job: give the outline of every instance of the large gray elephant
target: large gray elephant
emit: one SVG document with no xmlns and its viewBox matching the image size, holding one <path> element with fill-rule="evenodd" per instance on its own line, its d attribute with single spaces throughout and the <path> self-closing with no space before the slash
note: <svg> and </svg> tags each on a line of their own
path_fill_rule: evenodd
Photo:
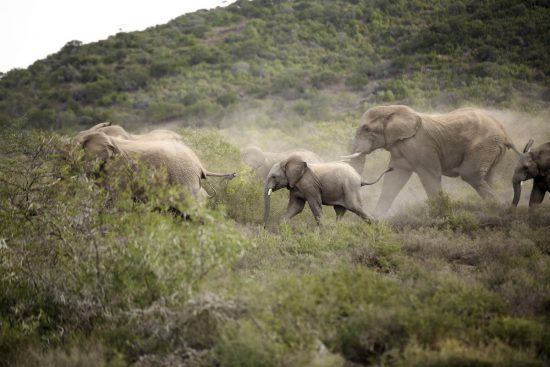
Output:
<svg viewBox="0 0 550 367">
<path fill-rule="evenodd" d="M 395 169 L 384 178 L 382 191 L 375 210 L 375 217 L 386 214 L 394 200 L 413 172 L 417 174 L 428 196 L 432 197 L 441 190 L 441 175 L 452 177 L 459 176 L 473 187 L 482 198 L 497 200 L 494 192 L 490 185 L 496 166 L 503 157 L 507 148 L 511 148 L 519 154 L 501 124 L 483 111 L 471 108 L 463 108 L 444 114 L 434 115 L 419 113 L 406 106 L 398 105 L 373 107 L 365 112 L 356 131 L 352 155 L 343 158 L 351 159 L 351 163 L 358 172 L 362 172 L 366 155 L 379 148 L 387 149 L 391 155 L 389 166 Z"/>
<path fill-rule="evenodd" d="M 248 145 L 243 151 L 242 156 L 243 162 L 252 168 L 258 178 L 264 180 L 266 179 L 271 168 L 275 163 L 288 159 L 291 155 L 296 154 L 300 156 L 306 163 L 321 163 L 324 161 L 315 153 L 307 150 L 301 149 L 283 152 L 270 152 L 262 150 L 260 147 L 253 145 Z"/>
<path fill-rule="evenodd" d="M 184 144 L 178 141 L 159 141 L 129 140 L 107 135 L 101 131 L 85 134 L 80 142 L 87 155 L 105 162 L 119 154 L 126 163 L 134 163 L 139 162 L 147 164 L 156 169 L 166 169 L 168 184 L 184 187 L 194 197 L 200 199 L 208 195 L 202 187 L 201 180 L 211 177 L 222 177 L 228 179 L 235 177 L 235 173 L 226 174 L 209 172 L 202 165 L 195 153 Z M 130 167 L 135 167 L 135 164 L 130 164 Z"/>
<path fill-rule="evenodd" d="M 289 158 L 273 165 L 265 182 L 264 193 L 264 226 L 267 225 L 270 209 L 270 197 L 272 192 L 284 188 L 288 188 L 290 192 L 288 205 L 284 218 L 289 219 L 300 213 L 307 202 L 318 224 L 322 213 L 322 205 L 333 206 L 338 219 L 342 217 L 348 209 L 367 221 L 373 220 L 363 209 L 360 192 L 362 186 L 375 184 L 387 172 L 393 169 L 388 167 L 374 182 L 363 182 L 360 176 L 349 164 L 341 162 L 334 162 L 315 164 L 306 163 L 299 155 L 291 155 Z"/>
<path fill-rule="evenodd" d="M 513 177 L 513 181 L 514 195 L 512 205 L 517 207 L 521 194 L 521 182 L 531 179 L 534 180 L 529 202 L 529 207 L 532 208 L 542 202 L 547 191 L 550 191 L 550 142 L 544 143 L 531 150 L 534 140 L 530 139 L 519 158 Z"/>
<path fill-rule="evenodd" d="M 122 126 L 114 125 L 110 122 L 102 122 L 86 130 L 79 132 L 74 138 L 77 143 L 81 143 L 85 136 L 94 132 L 101 132 L 109 136 L 121 138 L 128 140 L 168 140 L 183 141 L 180 135 L 170 130 L 158 129 L 142 134 L 132 134 L 126 131 Z"/>
</svg>

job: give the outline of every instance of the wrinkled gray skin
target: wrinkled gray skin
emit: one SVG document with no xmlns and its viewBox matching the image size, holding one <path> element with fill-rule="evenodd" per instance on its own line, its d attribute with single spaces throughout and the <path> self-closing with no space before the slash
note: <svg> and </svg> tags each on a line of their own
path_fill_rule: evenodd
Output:
<svg viewBox="0 0 550 367">
<path fill-rule="evenodd" d="M 201 199 L 208 196 L 202 186 L 201 180 L 210 176 L 231 179 L 235 177 L 234 173 L 227 174 L 215 173 L 210 172 L 205 169 L 196 155 L 191 149 L 181 142 L 173 140 L 169 141 L 128 140 L 108 135 L 101 132 L 91 132 L 83 136 L 80 143 L 87 156 L 99 159 L 105 163 L 116 155 L 121 155 L 131 169 L 137 167 L 133 163 L 137 161 L 148 164 L 154 168 L 166 168 L 168 175 L 168 184 L 185 187 L 192 196 Z"/>
<path fill-rule="evenodd" d="M 361 186 L 374 184 L 387 172 L 391 171 L 391 167 L 382 173 L 375 182 L 364 182 L 359 175 L 349 164 L 341 162 L 334 162 L 314 164 L 307 163 L 297 155 L 291 155 L 288 159 L 274 164 L 269 173 L 264 185 L 264 227 L 268 223 L 270 208 L 270 196 L 272 192 L 284 188 L 290 189 L 289 202 L 284 218 L 289 219 L 300 213 L 307 202 L 318 224 L 320 224 L 320 218 L 322 214 L 322 205 L 333 206 L 338 219 L 342 217 L 348 209 L 368 222 L 372 221 L 372 217 L 365 213 L 362 207 L 360 192 Z"/>
<path fill-rule="evenodd" d="M 257 176 L 262 180 L 266 179 L 271 168 L 276 163 L 288 159 L 291 155 L 296 154 L 300 156 L 306 163 L 322 163 L 323 161 L 318 155 L 310 151 L 302 149 L 299 149 L 291 151 L 276 153 L 278 152 L 270 152 L 264 151 L 257 146 L 249 145 L 243 150 L 242 157 L 243 162 L 252 168 Z"/>
<path fill-rule="evenodd" d="M 515 169 L 512 181 L 514 192 L 512 206 L 517 207 L 521 194 L 521 182 L 531 179 L 534 180 L 529 202 L 530 209 L 542 202 L 547 191 L 550 191 L 550 142 L 545 143 L 533 149 L 530 149 L 534 142 L 531 138 L 519 156 L 518 162 Z"/>
<path fill-rule="evenodd" d="M 180 135 L 172 131 L 159 129 L 142 134 L 132 134 L 128 132 L 122 127 L 118 125 L 114 125 L 110 122 L 104 122 L 94 126 L 87 130 L 82 131 L 77 134 L 74 139 L 76 143 L 81 144 L 85 136 L 94 132 L 101 132 L 109 136 L 116 137 L 128 140 L 166 140 L 183 141 Z"/>
<path fill-rule="evenodd" d="M 433 198 L 441 189 L 441 175 L 452 177 L 459 176 L 474 188 L 482 198 L 498 201 L 490 185 L 496 166 L 503 157 L 508 147 L 517 151 L 501 124 L 483 111 L 471 108 L 464 108 L 440 115 L 430 115 L 417 112 L 407 106 L 393 105 L 374 107 L 365 112 L 361 119 L 357 129 L 351 155 L 343 158 L 351 159 L 351 163 L 358 172 L 362 172 L 366 155 L 380 148 L 386 149 L 391 155 L 389 166 L 395 169 L 384 178 L 382 191 L 374 212 L 375 216 L 382 216 L 387 213 L 397 195 L 409 179 L 413 172 L 417 174 L 428 196 Z"/>
</svg>

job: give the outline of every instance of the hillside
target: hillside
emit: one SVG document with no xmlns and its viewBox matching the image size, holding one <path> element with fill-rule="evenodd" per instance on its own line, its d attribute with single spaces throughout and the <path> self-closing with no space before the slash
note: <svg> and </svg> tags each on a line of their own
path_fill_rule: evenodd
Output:
<svg viewBox="0 0 550 367">
<path fill-rule="evenodd" d="M 290 117 L 301 120 L 325 120 L 357 114 L 367 106 L 380 103 L 403 103 L 422 108 L 452 107 L 467 104 L 514 108 L 524 110 L 546 108 L 550 99 L 550 55 L 550 8 L 546 1 L 384 1 L 259 1 L 240 0 L 226 7 L 183 15 L 166 24 L 153 27 L 141 32 L 121 33 L 99 42 L 83 45 L 77 41 L 70 42 L 59 51 L 23 70 L 11 70 L 0 79 L 0 123 L 20 118 L 28 125 L 48 129 L 85 125 L 108 118 L 129 125 L 142 122 L 180 121 L 184 125 L 218 125 L 240 120 L 242 111 L 261 111 L 260 119 L 274 121 Z"/>
</svg>

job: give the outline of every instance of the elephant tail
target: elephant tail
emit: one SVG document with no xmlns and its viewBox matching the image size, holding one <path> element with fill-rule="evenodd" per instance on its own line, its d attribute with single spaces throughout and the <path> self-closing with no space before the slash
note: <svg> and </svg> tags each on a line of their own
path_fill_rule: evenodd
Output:
<svg viewBox="0 0 550 367">
<path fill-rule="evenodd" d="M 505 143 L 505 147 L 512 150 L 519 156 L 521 154 L 517 149 L 513 143 L 509 140 L 506 142 Z"/>
<path fill-rule="evenodd" d="M 236 173 L 235 172 L 231 173 L 216 173 L 203 170 L 203 177 L 201 178 L 205 179 L 208 177 L 221 177 L 225 179 L 230 180 L 236 177 Z"/>
<path fill-rule="evenodd" d="M 505 148 L 513 150 L 518 156 L 521 154 L 515 146 L 510 137 L 506 132 L 504 132 L 505 136 L 505 139 L 504 144 Z"/>
<path fill-rule="evenodd" d="M 367 182 L 369 181 L 361 181 L 361 186 L 372 185 L 376 183 L 383 177 L 385 173 L 392 171 L 393 169 L 392 167 L 388 167 L 385 171 L 383 171 L 375 181 Z"/>
</svg>

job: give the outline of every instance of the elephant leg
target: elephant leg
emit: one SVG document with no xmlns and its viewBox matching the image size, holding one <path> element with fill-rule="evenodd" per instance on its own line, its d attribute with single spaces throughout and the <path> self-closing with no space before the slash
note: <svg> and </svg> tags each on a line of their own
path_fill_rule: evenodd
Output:
<svg viewBox="0 0 550 367">
<path fill-rule="evenodd" d="M 359 191 L 355 191 L 355 192 L 347 194 L 345 204 L 346 202 L 346 209 L 347 209 L 360 217 L 367 222 L 370 223 L 374 221 L 374 218 L 366 213 L 363 208 L 361 197 Z"/>
<path fill-rule="evenodd" d="M 301 213 L 305 205 L 305 200 L 302 199 L 294 195 L 290 194 L 289 198 L 289 202 L 284 217 L 284 219 L 288 220 L 300 213 Z"/>
<path fill-rule="evenodd" d="M 339 205 L 336 205 L 333 207 L 336 214 L 336 216 L 337 220 L 341 219 L 346 212 L 348 210 L 344 207 Z"/>
<path fill-rule="evenodd" d="M 542 203 L 543 200 L 546 193 L 546 187 L 544 187 L 544 185 L 537 184 L 537 182 L 534 182 L 530 197 L 529 204 L 529 208 L 531 209 Z"/>
<path fill-rule="evenodd" d="M 488 172 L 485 177 L 485 180 L 492 189 L 495 180 L 494 175 L 495 177 L 495 166 L 493 166 Z"/>
<path fill-rule="evenodd" d="M 382 191 L 375 209 L 374 212 L 375 217 L 380 217 L 386 214 L 389 209 L 394 201 L 396 197 L 409 179 L 413 171 L 402 169 L 395 169 L 392 171 L 387 173 L 384 178 L 383 184 Z"/>
<path fill-rule="evenodd" d="M 506 149 L 502 149 L 498 146 L 494 145 L 494 142 L 490 141 L 478 145 L 469 152 L 459 170 L 462 179 L 473 187 L 476 191 L 484 200 L 488 200 L 498 202 L 498 198 L 491 186 L 496 166 L 501 161 Z"/>
<path fill-rule="evenodd" d="M 476 191 L 484 200 L 488 200 L 497 202 L 499 201 L 497 196 L 485 178 L 486 174 L 484 172 L 480 172 L 475 175 L 468 176 L 462 177 L 464 181 L 471 185 Z"/>
<path fill-rule="evenodd" d="M 308 204 L 314 216 L 317 223 L 317 225 L 321 225 L 320 220 L 322 213 L 322 206 L 320 202 L 321 201 L 313 200 L 308 200 Z"/>
<path fill-rule="evenodd" d="M 375 221 L 374 218 L 367 214 L 361 207 L 355 206 L 347 209 L 349 209 L 349 210 L 360 217 L 365 221 L 368 223 L 371 223 Z"/>
<path fill-rule="evenodd" d="M 424 170 L 420 169 L 417 173 L 424 189 L 428 197 L 431 198 L 437 196 L 442 189 L 441 182 L 441 173 L 436 171 L 432 171 Z"/>
<path fill-rule="evenodd" d="M 503 147 L 497 151 L 493 162 L 489 167 L 485 176 L 485 180 L 492 189 L 495 179 L 495 175 L 498 167 L 502 166 L 502 162 L 506 152 L 506 148 Z"/>
</svg>

